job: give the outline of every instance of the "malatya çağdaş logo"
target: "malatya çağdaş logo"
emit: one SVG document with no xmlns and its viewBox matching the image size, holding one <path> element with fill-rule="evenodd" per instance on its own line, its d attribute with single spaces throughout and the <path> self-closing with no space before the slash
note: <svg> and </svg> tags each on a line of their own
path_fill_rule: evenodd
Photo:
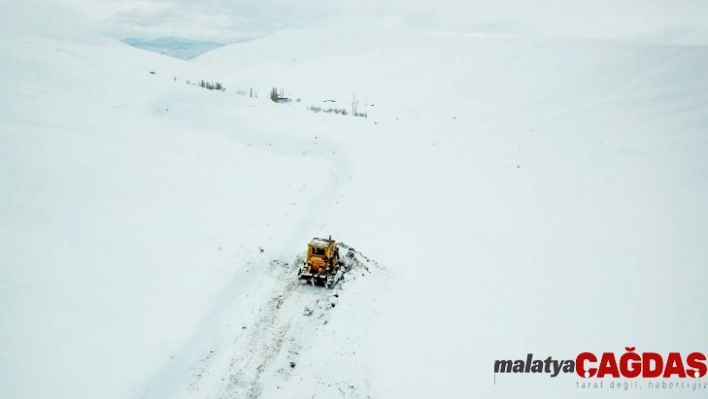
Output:
<svg viewBox="0 0 708 399">
<path fill-rule="evenodd" d="M 626 347 L 624 353 L 618 355 L 613 352 L 605 352 L 599 355 L 589 352 L 582 352 L 573 359 L 563 360 L 556 360 L 549 356 L 544 359 L 536 359 L 530 352 L 525 359 L 509 360 L 495 360 L 494 365 L 494 373 L 528 373 L 548 374 L 552 377 L 556 377 L 561 374 L 575 374 L 584 379 L 623 378 L 631 379 L 638 378 L 654 379 L 659 378 L 703 378 L 707 374 L 706 355 L 701 352 L 693 352 L 686 354 L 678 352 L 670 352 L 664 355 L 656 352 L 647 352 L 637 353 L 635 347 Z"/>
</svg>

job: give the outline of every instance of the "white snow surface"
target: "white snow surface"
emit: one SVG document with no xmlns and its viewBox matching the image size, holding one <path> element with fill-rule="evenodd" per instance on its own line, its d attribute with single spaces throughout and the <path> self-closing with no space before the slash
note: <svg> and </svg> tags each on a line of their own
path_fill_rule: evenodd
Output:
<svg viewBox="0 0 708 399">
<path fill-rule="evenodd" d="M 700 46 L 658 46 L 574 39 L 447 35 L 369 27 L 353 35 L 348 27 L 281 32 L 260 40 L 223 47 L 186 63 L 98 37 L 56 36 L 17 28 L 0 35 L 0 397 L 13 398 L 211 398 L 588 397 L 571 376 L 493 375 L 493 360 L 524 358 L 527 353 L 568 359 L 583 351 L 623 351 L 625 346 L 658 352 L 706 350 L 708 271 L 708 49 Z M 333 291 L 298 284 L 296 267 L 311 237 L 332 235 L 369 257 Z M 307 106 L 324 103 L 351 111 L 353 95 L 368 118 L 310 112 Z M 625 397 L 701 397 L 705 392 L 628 390 Z M 278 105 L 266 98 L 271 87 L 283 88 L 292 102 Z M 209 91 L 187 83 L 202 80 L 223 82 L 226 92 Z M 253 88 L 259 98 L 236 94 Z"/>
</svg>

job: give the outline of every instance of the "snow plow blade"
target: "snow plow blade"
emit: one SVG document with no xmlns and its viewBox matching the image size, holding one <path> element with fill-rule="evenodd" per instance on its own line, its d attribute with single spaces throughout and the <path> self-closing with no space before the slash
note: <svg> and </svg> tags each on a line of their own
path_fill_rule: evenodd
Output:
<svg viewBox="0 0 708 399">
<path fill-rule="evenodd" d="M 322 276 L 310 273 L 304 272 L 301 268 L 301 272 L 298 275 L 299 280 L 303 282 L 308 283 L 312 285 L 324 285 L 324 284 L 326 280 L 326 276 Z"/>
<path fill-rule="evenodd" d="M 340 279 L 343 274 L 340 270 L 333 274 L 321 275 L 314 274 L 305 272 L 303 267 L 298 274 L 298 279 L 303 283 L 309 284 L 315 286 L 322 286 L 331 289 L 335 286 Z"/>
</svg>

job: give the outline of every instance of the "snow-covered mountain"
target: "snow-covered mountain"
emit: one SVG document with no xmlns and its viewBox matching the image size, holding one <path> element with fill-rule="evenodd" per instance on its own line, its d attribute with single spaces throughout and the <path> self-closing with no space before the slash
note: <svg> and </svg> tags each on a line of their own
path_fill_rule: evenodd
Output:
<svg viewBox="0 0 708 399">
<path fill-rule="evenodd" d="M 215 49 L 189 62 L 142 51 L 99 36 L 56 36 L 23 29 L 1 33 L 0 44 L 0 371 L 1 397 L 185 397 L 350 398 L 447 397 L 587 397 L 571 377 L 492 375 L 494 359 L 518 358 L 530 352 L 564 358 L 585 350 L 622 351 L 626 345 L 654 351 L 705 349 L 708 219 L 708 70 L 708 49 L 701 46 L 665 46 L 579 39 L 447 34 L 397 29 L 339 27 L 284 31 L 265 38 Z M 296 269 L 309 238 L 329 235 L 355 248 L 361 264 L 333 291 L 297 284 Z M 308 107 L 321 105 L 367 112 L 367 118 L 312 112 Z M 629 397 L 683 397 L 684 391 L 627 391 Z M 272 87 L 282 88 L 292 102 L 277 105 L 267 98 Z M 225 92 L 205 90 L 191 83 L 203 80 L 222 82 Z"/>
<path fill-rule="evenodd" d="M 192 59 L 204 53 L 222 46 L 224 44 L 207 41 L 200 41 L 181 38 L 169 37 L 162 37 L 150 40 L 131 38 L 124 39 L 123 41 L 128 44 L 135 47 L 155 52 L 173 57 L 186 60 Z"/>
</svg>

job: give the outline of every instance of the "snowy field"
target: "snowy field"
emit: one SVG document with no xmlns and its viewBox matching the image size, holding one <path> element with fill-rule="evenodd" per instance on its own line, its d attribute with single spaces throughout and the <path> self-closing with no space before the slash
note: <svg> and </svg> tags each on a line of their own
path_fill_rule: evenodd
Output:
<svg viewBox="0 0 708 399">
<path fill-rule="evenodd" d="M 176 60 L 56 23 L 52 30 L 35 29 L 43 21 L 0 31 L 0 398 L 337 398 L 706 397 L 708 391 L 581 391 L 574 376 L 493 375 L 493 361 L 533 354 L 567 359 L 583 351 L 623 351 L 626 345 L 657 352 L 707 350 L 708 271 L 708 46 L 640 44 L 628 41 L 504 35 L 458 35 L 370 26 L 353 35 L 347 26 L 282 31 L 258 40 L 221 47 L 189 61 Z M 299 284 L 295 272 L 310 238 L 330 235 L 356 249 L 357 265 L 333 291 Z M 267 97 L 273 86 L 293 101 L 277 105 Z M 202 80 L 222 83 L 226 91 L 213 91 L 191 84 Z M 348 115 L 311 111 L 312 107 L 346 108 Z M 353 98 L 367 118 L 351 116 Z"/>
</svg>

